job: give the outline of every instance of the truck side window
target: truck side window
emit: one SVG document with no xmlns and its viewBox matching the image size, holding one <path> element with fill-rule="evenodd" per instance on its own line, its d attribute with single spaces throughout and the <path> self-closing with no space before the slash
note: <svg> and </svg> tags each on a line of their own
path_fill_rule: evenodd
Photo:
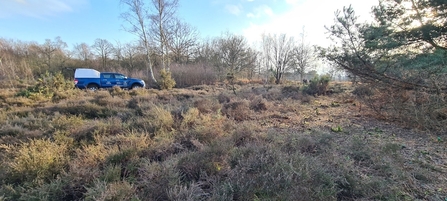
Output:
<svg viewBox="0 0 447 201">
<path fill-rule="evenodd" d="M 103 74 L 103 78 L 110 79 L 108 78 L 113 78 L 112 74 Z"/>
<path fill-rule="evenodd" d="M 115 78 L 118 79 L 123 79 L 126 77 L 124 75 L 120 74 L 115 74 Z"/>
</svg>

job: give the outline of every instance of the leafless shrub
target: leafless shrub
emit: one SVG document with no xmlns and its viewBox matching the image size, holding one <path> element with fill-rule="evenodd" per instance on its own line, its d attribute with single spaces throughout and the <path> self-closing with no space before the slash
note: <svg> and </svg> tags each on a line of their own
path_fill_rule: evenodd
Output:
<svg viewBox="0 0 447 201">
<path fill-rule="evenodd" d="M 216 76 L 216 72 L 215 74 L 214 69 L 207 67 L 209 66 L 204 66 L 200 64 L 194 64 L 190 65 L 175 65 L 171 66 L 172 77 L 173 77 L 176 82 L 176 87 L 181 88 L 190 87 L 190 86 L 206 84 L 212 84 L 216 82 L 218 78 Z"/>
</svg>

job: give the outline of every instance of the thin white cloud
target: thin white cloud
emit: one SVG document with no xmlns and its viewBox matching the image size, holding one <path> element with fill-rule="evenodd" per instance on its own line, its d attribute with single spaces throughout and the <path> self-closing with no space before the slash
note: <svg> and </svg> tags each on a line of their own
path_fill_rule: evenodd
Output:
<svg viewBox="0 0 447 201">
<path fill-rule="evenodd" d="M 269 20 L 261 23 L 251 23 L 250 26 L 243 30 L 243 35 L 251 41 L 248 42 L 255 43 L 260 41 L 262 33 L 278 34 L 283 33 L 298 38 L 304 27 L 305 31 L 307 34 L 307 41 L 312 44 L 323 45 L 327 44 L 325 25 L 330 27 L 334 22 L 334 13 L 337 9 L 341 9 L 346 6 L 352 5 L 357 15 L 360 15 L 359 23 L 360 22 L 371 18 L 370 7 L 377 4 L 376 0 L 364 0 L 361 2 L 354 0 L 341 0 L 337 1 L 331 0 L 309 0 L 305 1 L 299 0 L 286 0 L 289 4 L 291 8 L 286 12 L 281 14 L 277 13 L 269 18 Z M 254 12 L 252 17 L 255 17 Z"/>
<path fill-rule="evenodd" d="M 0 1 L 0 17 L 9 17 L 19 15 L 40 18 L 48 17 L 49 16 L 53 16 L 60 13 L 72 12 L 78 6 L 83 5 L 88 3 L 88 0 L 11 0 L 4 1 Z"/>
<path fill-rule="evenodd" d="M 274 16 L 274 12 L 273 11 L 269 6 L 265 5 L 261 5 L 253 10 L 254 11 L 249 13 L 248 12 L 247 17 L 252 18 L 260 18 L 266 15 L 270 17 Z"/>
<path fill-rule="evenodd" d="M 230 13 L 234 15 L 240 15 L 242 12 L 242 7 L 241 5 L 237 5 L 227 4 L 225 7 L 226 10 Z"/>
<path fill-rule="evenodd" d="M 300 3 L 301 2 L 303 2 L 303 0 L 285 0 L 287 4 L 292 5 L 296 5 Z"/>
</svg>

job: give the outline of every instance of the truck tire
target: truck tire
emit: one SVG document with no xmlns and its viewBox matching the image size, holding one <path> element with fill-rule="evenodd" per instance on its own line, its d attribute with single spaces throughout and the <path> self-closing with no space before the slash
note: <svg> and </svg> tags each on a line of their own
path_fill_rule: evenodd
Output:
<svg viewBox="0 0 447 201">
<path fill-rule="evenodd" d="M 131 89 L 138 89 L 144 87 L 142 85 L 138 84 L 133 84 L 131 87 Z"/>
<path fill-rule="evenodd" d="M 93 91 L 95 91 L 99 89 L 99 86 L 96 84 L 89 84 L 88 86 L 87 84 L 87 89 Z"/>
</svg>

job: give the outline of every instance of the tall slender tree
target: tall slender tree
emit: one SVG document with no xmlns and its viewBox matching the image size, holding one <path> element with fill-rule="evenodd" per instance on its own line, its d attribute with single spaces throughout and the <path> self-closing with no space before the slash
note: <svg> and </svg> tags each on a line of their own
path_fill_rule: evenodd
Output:
<svg viewBox="0 0 447 201">
<path fill-rule="evenodd" d="M 150 18 L 152 22 L 152 36 L 159 45 L 159 50 L 161 58 L 162 68 L 166 69 L 169 64 L 169 60 L 167 59 L 167 55 L 169 50 L 168 39 L 169 35 L 171 34 L 173 25 L 175 25 L 175 15 L 177 11 L 178 5 L 178 0 L 151 0 L 152 5 L 150 10 L 151 10 Z"/>
<path fill-rule="evenodd" d="M 136 35 L 142 43 L 145 50 L 147 70 L 150 75 L 151 80 L 155 83 L 157 83 L 154 73 L 152 65 L 151 53 L 150 38 L 150 26 L 149 11 L 144 2 L 144 0 L 121 0 L 121 4 L 122 3 L 127 6 L 129 10 L 127 12 L 120 14 L 123 20 L 129 24 L 125 28 L 128 32 Z"/>
</svg>

